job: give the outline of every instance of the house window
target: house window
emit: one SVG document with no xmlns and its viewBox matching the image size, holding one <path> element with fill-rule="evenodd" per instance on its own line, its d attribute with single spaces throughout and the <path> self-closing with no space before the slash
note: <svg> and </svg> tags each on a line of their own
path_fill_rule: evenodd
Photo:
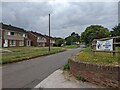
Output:
<svg viewBox="0 0 120 90">
<path fill-rule="evenodd" d="M 36 38 L 39 40 L 40 38 L 41 37 Z"/>
<path fill-rule="evenodd" d="M 25 33 L 25 38 L 29 38 L 28 37 Z"/>
<path fill-rule="evenodd" d="M 15 32 L 10 32 L 10 35 L 15 35 Z"/>
<path fill-rule="evenodd" d="M 24 41 L 22 40 L 19 41 L 19 46 L 24 46 Z"/>
<path fill-rule="evenodd" d="M 16 46 L 16 41 L 14 40 L 10 40 L 10 46 Z"/>
<path fill-rule="evenodd" d="M 23 36 L 23 33 L 19 32 L 19 35 L 22 36 Z"/>
<path fill-rule="evenodd" d="M 23 34 L 23 37 L 26 37 L 26 34 Z"/>
<path fill-rule="evenodd" d="M 10 35 L 10 32 L 6 31 L 4 31 L 4 36 L 9 35 Z"/>
</svg>

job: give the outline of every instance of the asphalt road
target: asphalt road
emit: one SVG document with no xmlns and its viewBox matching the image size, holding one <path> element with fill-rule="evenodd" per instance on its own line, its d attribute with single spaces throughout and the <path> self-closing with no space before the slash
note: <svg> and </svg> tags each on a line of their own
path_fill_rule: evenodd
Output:
<svg viewBox="0 0 120 90">
<path fill-rule="evenodd" d="M 35 86 L 48 76 L 56 70 L 64 66 L 67 62 L 70 57 L 81 50 L 79 47 L 78 49 L 74 49 L 70 50 L 60 53 L 52 55 L 41 57 L 30 60 L 20 62 L 6 65 L 2 67 L 2 88 L 33 88 Z"/>
</svg>

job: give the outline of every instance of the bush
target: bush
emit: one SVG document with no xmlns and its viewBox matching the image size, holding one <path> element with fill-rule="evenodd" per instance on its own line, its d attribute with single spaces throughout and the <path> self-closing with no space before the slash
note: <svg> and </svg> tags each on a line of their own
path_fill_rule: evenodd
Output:
<svg viewBox="0 0 120 90">
<path fill-rule="evenodd" d="M 64 70 L 70 70 L 70 66 L 68 62 L 67 64 L 64 65 Z"/>
<path fill-rule="evenodd" d="M 77 76 L 76 79 L 84 82 L 87 81 L 87 80 L 80 76 Z"/>
</svg>

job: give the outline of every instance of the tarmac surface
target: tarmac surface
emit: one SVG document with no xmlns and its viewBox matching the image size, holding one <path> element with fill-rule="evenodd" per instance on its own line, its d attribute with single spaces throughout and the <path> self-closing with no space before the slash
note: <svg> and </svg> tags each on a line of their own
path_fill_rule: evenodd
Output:
<svg viewBox="0 0 120 90">
<path fill-rule="evenodd" d="M 65 65 L 70 57 L 80 51 L 83 48 L 76 48 L 78 49 L 74 49 L 59 53 L 47 56 L 35 58 L 36 59 L 27 60 L 15 63 L 2 66 L 2 88 L 33 88 L 38 84 L 52 73 Z"/>
</svg>

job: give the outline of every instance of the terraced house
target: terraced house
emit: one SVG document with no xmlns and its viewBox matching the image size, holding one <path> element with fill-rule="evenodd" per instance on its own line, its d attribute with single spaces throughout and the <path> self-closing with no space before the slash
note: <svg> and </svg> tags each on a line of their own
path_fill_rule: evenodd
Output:
<svg viewBox="0 0 120 90">
<path fill-rule="evenodd" d="M 54 46 L 55 42 L 54 38 L 52 37 L 50 37 L 50 46 Z M 49 46 L 49 36 L 45 35 L 46 41 L 45 46 Z"/>
<path fill-rule="evenodd" d="M 1 26 L 0 24 L 1 39 L 2 47 L 11 47 L 26 46 L 31 46 L 31 40 L 28 38 L 26 30 L 25 30 L 21 28 L 16 27 L 14 26 L 1 23 L 0 22 Z"/>
<path fill-rule="evenodd" d="M 37 46 L 44 47 L 46 42 L 46 40 L 45 36 L 39 33 L 31 31 L 29 31 L 28 34 L 28 36 L 31 41 L 31 45 L 33 46 Z"/>
</svg>

